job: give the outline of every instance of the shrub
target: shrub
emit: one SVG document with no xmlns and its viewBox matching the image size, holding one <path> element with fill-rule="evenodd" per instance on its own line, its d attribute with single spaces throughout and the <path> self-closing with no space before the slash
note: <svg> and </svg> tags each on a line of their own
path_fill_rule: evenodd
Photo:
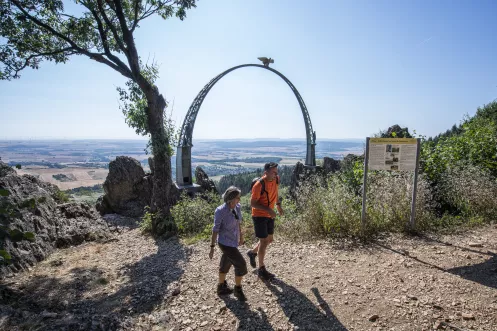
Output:
<svg viewBox="0 0 497 331">
<path fill-rule="evenodd" d="M 439 181 L 446 170 L 453 164 L 462 162 L 471 164 L 489 171 L 493 176 L 497 176 L 497 124 L 491 120 L 480 117 L 475 117 L 470 119 L 466 119 L 461 126 L 461 133 L 457 135 L 443 136 L 437 142 L 431 141 L 427 141 L 423 143 L 421 153 L 421 164 L 423 170 L 435 184 Z"/>
<path fill-rule="evenodd" d="M 459 163 L 448 168 L 441 177 L 437 189 L 437 193 L 441 199 L 452 207 L 464 217 L 475 218 L 481 217 L 483 221 L 489 221 L 494 220 L 497 216 L 497 181 L 491 174 L 489 170 L 484 169 L 465 163 Z"/>
<path fill-rule="evenodd" d="M 148 234 L 152 233 L 152 226 L 153 220 L 156 215 L 156 214 L 150 212 L 150 208 L 149 206 L 145 206 L 145 211 L 143 216 L 142 217 L 140 223 L 139 221 L 139 226 L 142 233 L 148 233 Z"/>
<path fill-rule="evenodd" d="M 282 233 L 293 238 L 299 237 L 303 238 L 319 236 L 369 236 L 375 233 L 387 231 L 403 231 L 408 229 L 410 217 L 413 173 L 400 172 L 396 173 L 382 172 L 378 171 L 369 173 L 367 199 L 367 219 L 366 226 L 363 230 L 361 219 L 362 203 L 362 196 L 356 193 L 349 185 L 349 180 L 340 173 L 329 175 L 325 182 L 315 177 L 304 183 L 298 190 L 296 201 L 285 203 L 285 216 L 278 222 Z M 418 179 L 416 211 L 417 229 L 424 229 L 428 227 L 433 218 L 434 204 L 428 183 L 421 175 Z"/>
<path fill-rule="evenodd" d="M 285 216 L 278 222 L 282 233 L 290 237 L 310 238 L 318 236 L 352 234 L 358 234 L 360 227 L 360 222 L 361 200 L 347 185 L 338 175 L 330 175 L 324 182 L 316 176 L 311 178 L 300 186 L 297 191 L 297 197 L 296 201 L 285 201 L 284 208 L 285 212 Z"/>
<path fill-rule="evenodd" d="M 414 172 L 397 172 L 377 171 L 369 173 L 368 180 L 367 203 L 367 227 L 369 232 L 399 231 L 410 231 L 410 223 L 412 195 L 414 176 Z M 434 218 L 434 212 L 437 205 L 433 197 L 428 180 L 422 175 L 418 175 L 417 194 L 415 211 L 416 229 L 419 230 L 428 229 Z"/>
<path fill-rule="evenodd" d="M 65 192 L 58 189 L 56 189 L 56 190 L 52 197 L 58 203 L 64 203 L 69 201 L 69 197 Z"/>
<path fill-rule="evenodd" d="M 212 226 L 213 226 L 214 212 L 217 207 L 222 204 L 221 198 L 216 193 L 209 193 L 191 198 L 184 194 L 179 201 L 171 210 L 172 217 L 177 227 L 178 233 L 181 235 L 189 236 L 196 235 L 208 236 L 211 232 Z"/>
</svg>

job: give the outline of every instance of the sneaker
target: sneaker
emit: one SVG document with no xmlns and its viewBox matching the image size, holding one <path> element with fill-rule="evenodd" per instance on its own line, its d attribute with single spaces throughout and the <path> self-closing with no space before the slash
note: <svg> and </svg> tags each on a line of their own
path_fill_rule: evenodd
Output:
<svg viewBox="0 0 497 331">
<path fill-rule="evenodd" d="M 246 296 L 244 294 L 241 286 L 237 286 L 235 285 L 233 293 L 234 293 L 234 296 L 238 298 L 238 300 L 243 302 L 247 300 Z"/>
<path fill-rule="evenodd" d="M 256 262 L 257 253 L 255 253 L 251 250 L 249 250 L 248 249 L 247 254 L 249 258 L 250 264 L 253 268 L 255 268 L 257 267 Z"/>
<path fill-rule="evenodd" d="M 223 282 L 225 283 L 218 284 L 217 289 L 217 294 L 220 295 L 228 295 L 234 292 L 233 291 L 233 290 L 229 288 L 226 281 Z"/>
<path fill-rule="evenodd" d="M 263 266 L 258 269 L 258 277 L 262 279 L 263 280 L 271 280 L 275 278 L 275 275 L 267 271 L 265 267 Z"/>
</svg>

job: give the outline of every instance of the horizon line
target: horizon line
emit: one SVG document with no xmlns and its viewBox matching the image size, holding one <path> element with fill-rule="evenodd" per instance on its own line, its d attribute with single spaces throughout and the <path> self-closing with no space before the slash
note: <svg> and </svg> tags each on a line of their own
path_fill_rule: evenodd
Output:
<svg viewBox="0 0 497 331">
<path fill-rule="evenodd" d="M 89 138 L 79 137 L 75 138 L 39 137 L 15 137 L 11 138 L 5 137 L 0 137 L 0 141 L 63 141 L 78 141 L 86 140 L 101 141 L 105 140 L 110 141 L 114 141 L 118 140 L 123 141 L 142 141 L 146 142 L 149 139 L 137 138 Z M 264 137 L 262 138 L 203 138 L 193 139 L 193 141 L 260 141 L 265 140 L 263 141 L 294 140 L 306 140 L 306 138 L 274 138 Z M 316 139 L 316 141 L 325 140 L 365 140 L 366 137 L 362 138 L 329 138 L 328 137 L 324 138 Z"/>
</svg>

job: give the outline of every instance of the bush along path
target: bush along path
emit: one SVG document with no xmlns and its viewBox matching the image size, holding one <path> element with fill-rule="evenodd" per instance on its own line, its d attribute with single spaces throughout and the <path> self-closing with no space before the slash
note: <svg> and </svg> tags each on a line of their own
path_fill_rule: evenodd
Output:
<svg viewBox="0 0 497 331">
<path fill-rule="evenodd" d="M 241 303 L 233 296 L 219 297 L 215 294 L 219 256 L 217 251 L 212 261 L 208 259 L 209 246 L 203 242 L 188 246 L 173 238 L 160 242 L 143 235 L 132 225 L 118 229 L 116 238 L 105 243 L 90 243 L 56 252 L 30 270 L 2 280 L 0 288 L 0 330 L 315 330 L 497 330 L 497 227 L 493 225 L 459 234 L 434 237 L 403 237 L 396 235 L 368 244 L 359 244 L 345 240 L 295 243 L 279 239 L 270 247 L 267 257 L 267 267 L 279 277 L 271 283 L 260 282 L 252 269 L 244 279 L 244 291 L 249 301 Z M 229 274 L 228 283 L 233 286 L 233 275 Z"/>
</svg>

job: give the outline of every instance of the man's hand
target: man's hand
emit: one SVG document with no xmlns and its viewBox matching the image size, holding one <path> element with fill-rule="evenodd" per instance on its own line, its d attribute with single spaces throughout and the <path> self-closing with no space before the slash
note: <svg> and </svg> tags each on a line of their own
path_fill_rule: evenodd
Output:
<svg viewBox="0 0 497 331">
<path fill-rule="evenodd" d="M 270 217 L 274 219 L 275 217 L 276 219 L 276 212 L 272 209 L 269 210 Z"/>
<path fill-rule="evenodd" d="M 209 258 L 212 260 L 214 253 L 214 247 L 211 247 L 209 255 Z"/>
<path fill-rule="evenodd" d="M 244 237 L 242 236 L 240 236 L 239 242 L 239 246 L 243 245 L 244 243 Z"/>
<path fill-rule="evenodd" d="M 284 214 L 284 212 L 281 206 L 282 205 L 277 205 L 277 209 L 280 216 L 283 216 Z"/>
</svg>

